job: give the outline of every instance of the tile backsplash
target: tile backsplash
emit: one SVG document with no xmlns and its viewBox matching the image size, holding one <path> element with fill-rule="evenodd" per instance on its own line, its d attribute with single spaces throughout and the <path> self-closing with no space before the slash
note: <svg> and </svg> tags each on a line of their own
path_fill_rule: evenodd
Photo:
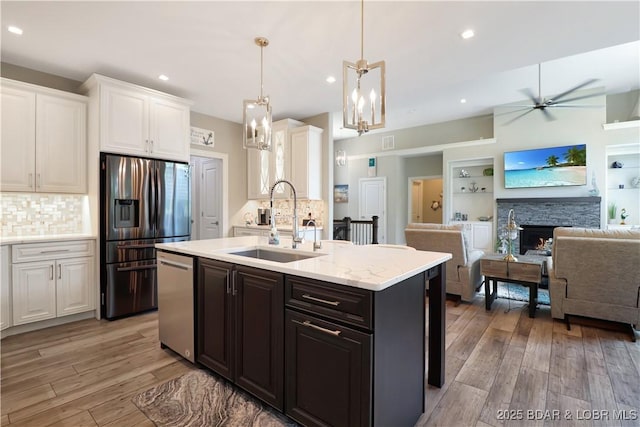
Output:
<svg viewBox="0 0 640 427">
<path fill-rule="evenodd" d="M 303 219 L 307 219 L 311 213 L 311 217 L 317 220 L 317 226 L 321 226 L 324 213 L 324 202 L 321 200 L 298 200 L 297 211 L 299 222 L 301 225 Z M 292 224 L 293 212 L 293 200 L 289 199 L 275 199 L 274 204 L 276 225 L 289 226 Z M 259 201 L 259 207 L 265 208 L 269 208 L 269 201 Z"/>
<path fill-rule="evenodd" d="M 6 237 L 57 234 L 71 234 L 83 232 L 83 217 L 84 207 L 87 202 L 87 195 L 57 194 L 15 193 L 0 193 L 0 204 L 1 208 L 0 215 L 1 236 Z"/>
</svg>

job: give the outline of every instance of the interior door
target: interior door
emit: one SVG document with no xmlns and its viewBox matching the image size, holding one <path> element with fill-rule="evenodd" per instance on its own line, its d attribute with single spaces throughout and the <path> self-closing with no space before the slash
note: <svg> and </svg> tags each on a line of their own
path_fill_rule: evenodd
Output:
<svg viewBox="0 0 640 427">
<path fill-rule="evenodd" d="M 221 177 L 222 167 L 222 159 L 209 159 L 201 163 L 201 181 L 199 199 L 200 197 L 199 236 L 200 239 L 211 239 L 221 237 L 222 197 L 222 181 Z"/>
<path fill-rule="evenodd" d="M 386 243 L 386 218 L 385 214 L 386 210 L 386 179 L 383 177 L 377 177 L 375 178 L 361 178 L 359 181 L 359 220 L 370 220 L 375 215 L 379 216 L 378 225 L 378 243 Z"/>
</svg>

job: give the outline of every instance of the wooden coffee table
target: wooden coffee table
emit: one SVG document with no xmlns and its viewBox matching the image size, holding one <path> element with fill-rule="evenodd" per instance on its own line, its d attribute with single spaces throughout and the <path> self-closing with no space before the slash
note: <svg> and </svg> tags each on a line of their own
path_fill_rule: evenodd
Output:
<svg viewBox="0 0 640 427">
<path fill-rule="evenodd" d="M 490 310 L 492 303 L 497 297 L 497 281 L 520 284 L 529 288 L 529 317 L 535 317 L 535 311 L 537 306 L 538 288 L 542 280 L 542 275 L 547 258 L 542 256 L 530 255 L 517 255 L 518 261 L 514 262 L 509 262 L 503 259 L 504 254 L 490 254 L 482 257 L 481 262 L 481 273 L 485 278 L 484 286 L 485 288 L 485 298 L 486 310 Z M 491 281 L 493 286 L 490 288 Z"/>
</svg>

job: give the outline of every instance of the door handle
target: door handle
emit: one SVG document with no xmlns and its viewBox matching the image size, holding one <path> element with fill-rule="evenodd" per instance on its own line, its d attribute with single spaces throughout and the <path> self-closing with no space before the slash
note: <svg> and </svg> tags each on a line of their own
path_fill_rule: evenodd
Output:
<svg viewBox="0 0 640 427">
<path fill-rule="evenodd" d="M 153 153 L 153 142 L 154 144 L 153 140 L 150 140 L 150 153 Z"/>
<path fill-rule="evenodd" d="M 214 221 L 216 222 L 211 223 L 211 225 L 219 225 L 219 221 Z"/>
<path fill-rule="evenodd" d="M 39 172 L 36 176 L 36 184 L 37 188 L 41 188 L 41 175 Z"/>
<path fill-rule="evenodd" d="M 61 266 L 62 265 L 58 264 L 58 279 L 61 279 Z"/>
<path fill-rule="evenodd" d="M 149 141 L 147 138 L 145 141 L 145 152 L 149 152 Z"/>
<path fill-rule="evenodd" d="M 28 176 L 28 187 L 32 188 L 33 186 L 33 173 L 29 173 Z"/>
<path fill-rule="evenodd" d="M 232 285 L 232 296 L 236 296 L 237 294 L 236 281 L 237 283 L 237 270 L 234 270 L 232 274 L 232 282 L 231 287 Z"/>
<path fill-rule="evenodd" d="M 54 266 L 52 265 L 50 265 L 50 280 L 53 280 L 54 278 L 54 274 L 53 270 Z"/>
</svg>

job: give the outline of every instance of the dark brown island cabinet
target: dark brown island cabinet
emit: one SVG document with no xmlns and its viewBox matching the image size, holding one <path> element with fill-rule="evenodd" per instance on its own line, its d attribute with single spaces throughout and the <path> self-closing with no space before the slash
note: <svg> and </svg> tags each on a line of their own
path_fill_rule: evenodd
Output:
<svg viewBox="0 0 640 427">
<path fill-rule="evenodd" d="M 283 274 L 206 259 L 198 259 L 196 313 L 197 319 L 197 362 L 219 374 L 282 412 L 284 401 L 284 323 Z"/>
<path fill-rule="evenodd" d="M 212 260 L 199 258 L 197 274 L 197 361 L 274 407 L 304 426 L 413 426 L 424 410 L 425 370 L 425 283 L 427 272 L 420 273 L 381 291 L 373 291 Z"/>
</svg>

